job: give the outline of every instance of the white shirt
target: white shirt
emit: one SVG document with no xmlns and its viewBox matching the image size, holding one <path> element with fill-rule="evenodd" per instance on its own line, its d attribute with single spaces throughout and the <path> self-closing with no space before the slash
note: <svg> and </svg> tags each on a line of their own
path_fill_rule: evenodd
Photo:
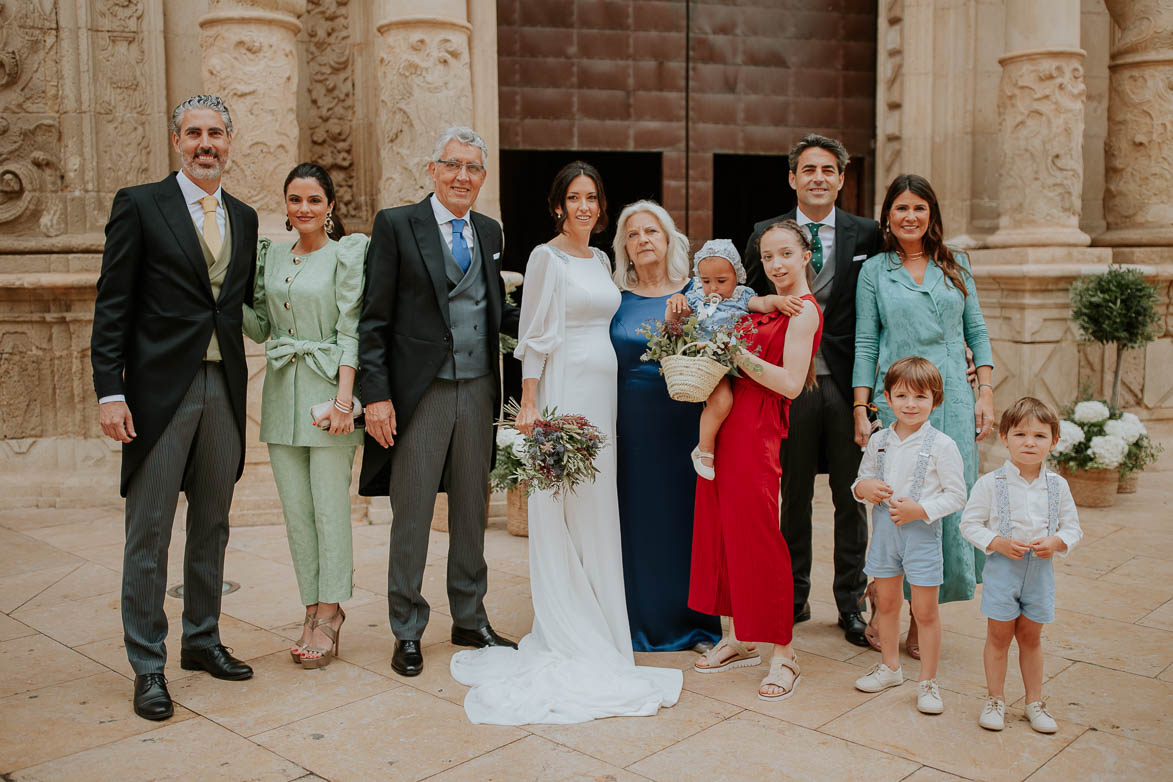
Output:
<svg viewBox="0 0 1173 782">
<path fill-rule="evenodd" d="M 223 203 L 222 188 L 218 185 L 214 193 L 210 194 L 193 182 L 181 169 L 177 174 L 176 179 L 195 226 L 197 233 L 202 234 L 205 215 L 200 199 L 212 194 L 217 200 L 216 218 L 221 238 L 225 235 L 227 220 L 226 213 Z M 104 404 L 110 402 L 125 401 L 125 394 L 116 394 L 99 398 L 99 404 Z"/>
<path fill-rule="evenodd" d="M 434 193 L 430 198 L 431 206 L 442 236 L 451 253 L 453 242 L 453 227 L 450 221 L 454 219 L 463 219 L 465 223 L 462 233 L 471 256 L 474 245 L 474 238 L 469 212 L 461 218 L 456 215 L 440 202 Z"/>
<path fill-rule="evenodd" d="M 1009 502 L 1012 539 L 1027 543 L 1047 536 L 1049 503 L 1045 468 L 1041 469 L 1037 478 L 1028 484 L 1014 464 L 1008 459 L 1004 464 Z M 974 485 L 960 523 L 960 531 L 963 537 L 979 549 L 988 553 L 990 544 L 998 536 L 999 520 L 996 495 L 996 471 L 982 476 Z M 1060 493 L 1057 534 L 1068 547 L 1060 555 L 1065 557 L 1082 537 L 1076 506 L 1067 483 L 1061 476 L 1057 476 Z"/>
<path fill-rule="evenodd" d="M 955 442 L 939 429 L 935 437 L 919 500 L 930 523 L 962 509 L 966 503 L 966 488 L 963 459 Z M 852 491 L 858 500 L 863 501 L 855 491 L 860 481 L 875 478 L 885 481 L 893 490 L 892 500 L 909 497 L 913 486 L 916 463 L 926 429 L 925 424 L 902 441 L 894 430 L 895 422 L 888 440 L 885 461 L 885 476 L 877 475 L 877 456 L 882 429 L 871 436 L 862 457 L 856 481 L 852 485 Z"/>
<path fill-rule="evenodd" d="M 821 241 L 823 250 L 822 258 L 825 265 L 833 259 L 835 237 L 836 215 L 836 208 L 832 207 L 831 212 L 821 221 L 813 221 L 804 214 L 800 208 L 796 206 L 796 221 L 799 226 L 804 226 L 814 222 L 820 222 L 819 237 Z M 807 229 L 808 235 L 812 232 Z"/>
<path fill-rule="evenodd" d="M 218 185 L 215 191 L 210 194 L 193 182 L 181 169 L 176 178 L 198 233 L 202 234 L 204 223 L 204 210 L 199 200 L 210 195 L 214 196 L 217 200 L 216 218 L 221 238 L 225 235 L 227 223 L 226 212 L 223 203 L 223 195 L 221 187 Z"/>
</svg>

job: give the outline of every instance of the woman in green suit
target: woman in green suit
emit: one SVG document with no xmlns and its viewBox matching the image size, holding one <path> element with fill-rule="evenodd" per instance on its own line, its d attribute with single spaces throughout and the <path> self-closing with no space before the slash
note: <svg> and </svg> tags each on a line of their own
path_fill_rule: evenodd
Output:
<svg viewBox="0 0 1173 782">
<path fill-rule="evenodd" d="M 244 334 L 266 346 L 266 370 L 262 399 L 261 440 L 268 444 L 271 464 L 283 508 L 292 559 L 305 612 L 302 635 L 290 653 L 305 668 L 324 667 L 334 657 L 344 613 L 339 604 L 351 597 L 353 569 L 350 508 L 350 483 L 356 446 L 362 442 L 362 431 L 356 431 L 352 411 L 357 403 L 354 386 L 358 351 L 357 328 L 363 292 L 363 270 L 368 238 L 360 234 L 347 236 L 336 213 L 334 187 L 329 175 L 322 167 L 305 162 L 292 169 L 285 182 L 286 228 L 297 232 L 297 240 L 289 244 L 259 239 L 253 307 L 244 310 Z M 326 412 L 312 417 L 310 408 L 328 401 Z"/>
<path fill-rule="evenodd" d="M 875 402 L 882 425 L 889 426 L 895 417 L 883 398 L 883 377 L 892 363 L 907 356 L 922 356 L 933 362 L 943 375 L 945 400 L 931 415 L 930 423 L 955 441 L 963 457 L 968 490 L 978 477 L 978 442 L 989 434 L 993 421 L 992 351 L 967 256 L 945 247 L 943 225 L 937 198 L 929 182 L 919 175 L 903 174 L 890 183 L 881 211 L 882 251 L 862 264 L 856 290 L 856 324 L 853 378 L 856 442 L 863 448 L 872 429 L 866 415 L 869 396 Z M 942 544 L 944 556 L 944 582 L 939 589 L 939 603 L 972 599 L 983 561 L 959 534 L 960 512 L 942 519 Z M 972 349 L 979 389 L 976 400 L 966 375 L 967 363 L 965 348 Z M 918 658 L 918 634 L 914 616 L 906 643 L 911 655 Z"/>
</svg>

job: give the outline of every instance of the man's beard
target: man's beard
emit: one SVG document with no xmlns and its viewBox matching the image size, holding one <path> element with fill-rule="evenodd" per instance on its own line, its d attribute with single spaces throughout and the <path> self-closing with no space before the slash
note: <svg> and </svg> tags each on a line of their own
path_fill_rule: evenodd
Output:
<svg viewBox="0 0 1173 782">
<path fill-rule="evenodd" d="M 184 169 L 191 178 L 202 180 L 214 180 L 220 178 L 223 171 L 224 165 L 219 156 L 215 156 L 215 161 L 211 167 L 206 167 L 198 163 L 198 159 L 202 151 L 198 151 L 185 161 Z"/>
</svg>

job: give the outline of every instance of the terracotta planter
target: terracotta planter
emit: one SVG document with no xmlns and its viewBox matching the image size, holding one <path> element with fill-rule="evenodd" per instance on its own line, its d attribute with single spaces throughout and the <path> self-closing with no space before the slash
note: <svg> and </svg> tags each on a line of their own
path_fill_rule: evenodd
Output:
<svg viewBox="0 0 1173 782">
<path fill-rule="evenodd" d="M 507 507 L 507 531 L 513 536 L 528 536 L 528 499 L 522 490 L 515 488 L 506 491 Z"/>
<path fill-rule="evenodd" d="M 1117 493 L 1122 494 L 1128 494 L 1135 493 L 1138 487 L 1139 471 L 1134 471 L 1129 473 L 1125 476 L 1121 477 L 1118 484 Z"/>
<path fill-rule="evenodd" d="M 1067 480 L 1076 504 L 1082 507 L 1108 507 L 1114 504 L 1119 482 L 1119 472 L 1115 469 L 1102 469 L 1073 471 L 1062 467 L 1058 472 Z"/>
</svg>

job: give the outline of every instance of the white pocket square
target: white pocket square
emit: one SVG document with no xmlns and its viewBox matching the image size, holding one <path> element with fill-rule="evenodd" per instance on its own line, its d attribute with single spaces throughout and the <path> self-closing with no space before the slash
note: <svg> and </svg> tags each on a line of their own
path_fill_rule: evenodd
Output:
<svg viewBox="0 0 1173 782">
<path fill-rule="evenodd" d="M 865 260 L 869 257 L 865 254 L 860 254 L 862 255 L 857 255 L 853 256 L 852 261 L 855 262 Z"/>
<path fill-rule="evenodd" d="M 500 253 L 493 253 L 492 258 L 494 260 L 498 260 L 500 257 Z"/>
</svg>

